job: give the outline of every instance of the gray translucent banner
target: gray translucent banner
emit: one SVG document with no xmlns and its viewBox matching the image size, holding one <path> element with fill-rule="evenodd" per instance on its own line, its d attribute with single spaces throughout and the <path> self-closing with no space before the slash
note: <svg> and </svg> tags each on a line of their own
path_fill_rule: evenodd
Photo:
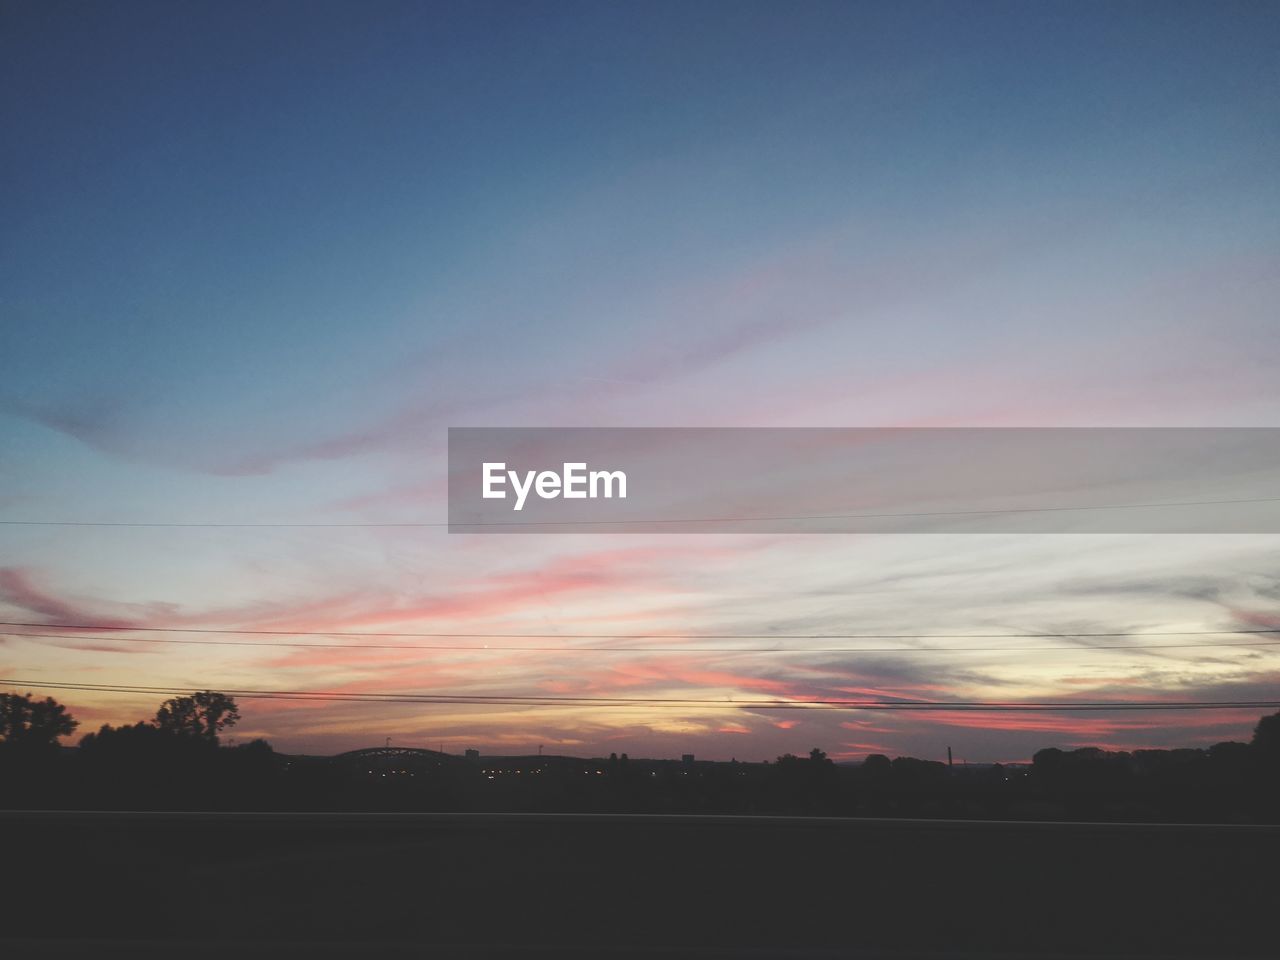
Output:
<svg viewBox="0 0 1280 960">
<path fill-rule="evenodd" d="M 449 430 L 449 531 L 462 533 L 1280 533 L 1280 428 L 453 428 Z"/>
</svg>

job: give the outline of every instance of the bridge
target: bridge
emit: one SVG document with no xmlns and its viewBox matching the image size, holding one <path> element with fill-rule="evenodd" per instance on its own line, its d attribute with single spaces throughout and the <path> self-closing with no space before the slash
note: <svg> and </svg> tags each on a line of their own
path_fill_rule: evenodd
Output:
<svg viewBox="0 0 1280 960">
<path fill-rule="evenodd" d="M 454 761 L 462 759 L 456 756 L 429 749 L 391 746 L 356 749 L 335 756 L 334 760 L 369 760 L 378 759 L 431 760 L 439 762 L 444 761 Z"/>
<path fill-rule="evenodd" d="M 459 765 L 465 762 L 462 757 L 428 749 L 393 746 L 388 745 L 354 750 L 334 756 L 332 762 L 369 771 L 404 772 L 434 770 L 442 767 Z"/>
</svg>

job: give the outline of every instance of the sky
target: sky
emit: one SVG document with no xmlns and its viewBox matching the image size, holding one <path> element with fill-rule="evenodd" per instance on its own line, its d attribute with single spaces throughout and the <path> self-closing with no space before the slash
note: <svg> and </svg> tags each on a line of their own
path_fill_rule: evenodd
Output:
<svg viewBox="0 0 1280 960">
<path fill-rule="evenodd" d="M 469 426 L 1279 426 L 1280 12 L 1268 3 L 301 3 L 0 3 L 0 47 L 0 520 L 255 524 L 441 523 L 446 517 L 446 428 Z M 326 753 L 384 742 L 459 750 L 762 759 L 819 746 L 840 760 L 876 754 L 1022 761 L 1044 745 L 1133 749 L 1247 739 L 1257 716 L 1248 712 L 979 714 L 740 709 L 732 699 L 1259 699 L 1278 690 L 1280 650 L 1247 635 L 1171 634 L 1280 627 L 1280 537 L 1257 535 L 469 535 L 405 527 L 65 527 L 0 524 L 0 613 L 7 622 L 102 624 L 96 632 L 14 627 L 0 639 L 0 678 L 174 688 L 708 699 L 703 707 L 435 705 L 245 700 L 235 738 L 267 737 L 280 751 Z M 161 695 L 56 691 L 87 731 L 151 716 Z M 471 650 L 367 649 L 377 638 L 326 638 L 325 631 L 446 634 L 396 642 Z M 153 632 L 161 628 L 296 631 L 293 637 Z M 907 640 L 787 640 L 810 634 L 894 634 Z M 909 639 L 924 634 L 1026 634 L 1021 639 Z M 1150 634 L 1108 645 L 1084 633 Z M 342 648 L 265 646 L 287 641 L 348 643 Z"/>
</svg>

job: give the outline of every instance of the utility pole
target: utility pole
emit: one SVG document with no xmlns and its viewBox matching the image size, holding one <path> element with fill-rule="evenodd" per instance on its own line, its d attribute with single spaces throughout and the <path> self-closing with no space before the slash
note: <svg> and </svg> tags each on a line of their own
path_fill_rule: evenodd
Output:
<svg viewBox="0 0 1280 960">
<path fill-rule="evenodd" d="M 949 745 L 947 748 L 948 761 L 948 765 L 949 771 L 953 765 L 952 749 Z"/>
</svg>

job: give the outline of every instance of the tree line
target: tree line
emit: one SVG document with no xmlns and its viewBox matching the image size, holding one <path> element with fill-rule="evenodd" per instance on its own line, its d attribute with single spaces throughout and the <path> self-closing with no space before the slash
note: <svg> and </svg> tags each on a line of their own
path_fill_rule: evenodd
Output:
<svg viewBox="0 0 1280 960">
<path fill-rule="evenodd" d="M 58 739 L 73 735 L 79 724 L 57 700 L 0 693 L 0 806 L 38 808 L 522 811 L 783 814 L 1031 819 L 1280 822 L 1280 713 L 1261 718 L 1248 743 L 1224 742 L 1205 749 L 1116 751 L 1048 748 L 1036 752 L 1030 765 L 955 767 L 915 758 L 872 755 L 860 764 L 836 764 L 818 747 L 805 756 L 784 755 L 769 763 L 708 762 L 560 757 L 488 758 L 425 752 L 414 755 L 307 757 L 278 755 L 264 740 L 225 746 L 220 738 L 241 719 L 233 697 L 207 690 L 164 700 L 151 719 L 128 725 L 106 725 L 80 738 L 78 750 L 60 749 Z"/>
<path fill-rule="evenodd" d="M 195 741 L 216 744 L 221 733 L 242 719 L 234 698 L 215 691 L 200 691 L 187 696 L 174 697 L 163 702 L 152 720 L 118 728 L 104 725 L 97 734 L 89 734 L 81 740 L 80 746 L 92 749 L 99 737 L 170 735 L 191 738 Z M 11 750 L 41 750 L 55 746 L 59 738 L 71 735 L 80 725 L 62 705 L 49 696 L 40 701 L 31 694 L 0 694 L 0 744 Z"/>
</svg>

